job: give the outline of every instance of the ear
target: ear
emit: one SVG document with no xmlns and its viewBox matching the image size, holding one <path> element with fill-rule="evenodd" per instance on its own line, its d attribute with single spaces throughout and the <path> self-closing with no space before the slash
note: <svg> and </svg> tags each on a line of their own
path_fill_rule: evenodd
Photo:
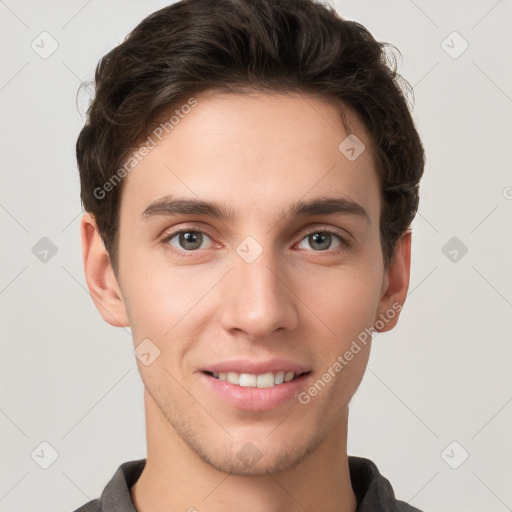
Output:
<svg viewBox="0 0 512 512">
<path fill-rule="evenodd" d="M 400 312 L 405 302 L 409 285 L 411 254 L 411 230 L 407 229 L 396 244 L 393 259 L 385 273 L 383 281 L 382 292 L 377 314 L 374 325 L 377 332 L 385 332 L 390 330 L 397 324 Z"/>
<path fill-rule="evenodd" d="M 104 320 L 111 325 L 117 327 L 126 327 L 130 325 L 125 305 L 120 288 L 111 265 L 109 256 L 99 233 L 95 219 L 90 213 L 85 213 L 82 218 L 80 227 L 84 270 L 88 288 L 94 303 Z"/>
</svg>

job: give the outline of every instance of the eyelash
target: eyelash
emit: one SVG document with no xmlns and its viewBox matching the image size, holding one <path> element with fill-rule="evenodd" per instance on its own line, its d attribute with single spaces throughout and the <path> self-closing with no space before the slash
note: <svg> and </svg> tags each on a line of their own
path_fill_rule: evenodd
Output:
<svg viewBox="0 0 512 512">
<path fill-rule="evenodd" d="M 166 246 L 171 248 L 172 251 L 181 255 L 192 255 L 201 249 L 189 250 L 182 250 L 170 245 L 169 241 L 179 234 L 192 232 L 193 233 L 200 233 L 207 236 L 213 240 L 213 238 L 204 230 L 197 228 L 183 228 L 177 231 L 165 234 L 161 240 L 161 243 Z M 335 237 L 340 242 L 340 246 L 334 249 L 318 250 L 310 250 L 313 252 L 318 253 L 337 254 L 351 247 L 347 239 L 335 231 L 316 229 L 317 230 L 312 230 L 303 234 L 301 241 L 313 234 L 329 234 Z"/>
</svg>

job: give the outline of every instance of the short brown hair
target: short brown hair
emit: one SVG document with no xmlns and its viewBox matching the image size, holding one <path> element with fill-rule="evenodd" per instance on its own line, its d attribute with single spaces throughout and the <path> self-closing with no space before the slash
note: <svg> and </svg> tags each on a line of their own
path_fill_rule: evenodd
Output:
<svg viewBox="0 0 512 512">
<path fill-rule="evenodd" d="M 116 186 L 104 187 L 122 167 L 131 153 L 148 136 L 157 119 L 191 97 L 212 89 L 234 92 L 250 89 L 268 92 L 295 92 L 308 94 L 352 108 L 363 120 L 371 138 L 381 189 L 380 237 L 385 267 L 392 261 L 395 244 L 414 218 L 419 204 L 419 184 L 425 164 L 424 150 L 410 113 L 401 85 L 412 91 L 409 85 L 396 71 L 396 59 L 387 54 L 388 43 L 377 42 L 367 29 L 358 23 L 341 18 L 333 7 L 310 0 L 182 0 L 155 12 L 146 18 L 116 47 L 99 61 L 95 75 L 95 96 L 88 110 L 87 121 L 77 140 L 76 151 L 81 183 L 81 199 L 85 210 L 93 214 L 115 272 L 118 264 L 119 232 L 119 209 L 123 180 Z"/>
</svg>

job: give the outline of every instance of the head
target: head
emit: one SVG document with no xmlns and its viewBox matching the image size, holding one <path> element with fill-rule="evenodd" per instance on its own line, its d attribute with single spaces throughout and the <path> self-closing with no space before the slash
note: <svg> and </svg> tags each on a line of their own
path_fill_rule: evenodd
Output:
<svg viewBox="0 0 512 512">
<path fill-rule="evenodd" d="M 110 325 L 131 326 L 135 346 L 148 339 L 156 358 L 149 364 L 138 362 L 154 422 L 168 425 L 206 464 L 236 474 L 258 474 L 286 469 L 309 455 L 346 419 L 347 407 L 364 373 L 371 341 L 361 342 L 363 332 L 390 330 L 396 323 L 407 292 L 410 261 L 410 224 L 418 208 L 418 188 L 424 165 L 424 152 L 400 85 L 404 85 L 382 43 L 378 43 L 362 25 L 341 19 L 333 9 L 309 0 L 184 0 L 156 12 L 141 22 L 124 41 L 101 60 L 96 71 L 96 92 L 77 142 L 77 155 L 85 213 L 81 227 L 87 283 L 99 311 Z M 211 393 L 205 381 L 208 364 L 241 359 L 260 362 L 283 358 L 307 369 L 306 391 L 328 371 L 332 377 L 315 391 L 267 410 L 236 408 Z M 238 454 L 250 442 L 263 454 L 249 468 Z M 348 351 L 354 352 L 347 365 L 338 359 Z"/>
</svg>

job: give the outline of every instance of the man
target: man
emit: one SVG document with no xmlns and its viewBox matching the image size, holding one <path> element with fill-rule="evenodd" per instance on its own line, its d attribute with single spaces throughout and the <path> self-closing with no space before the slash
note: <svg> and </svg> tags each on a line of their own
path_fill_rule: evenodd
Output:
<svg viewBox="0 0 512 512">
<path fill-rule="evenodd" d="M 111 325 L 131 327 L 144 393 L 148 458 L 122 464 L 99 498 L 78 511 L 132 512 L 219 511 L 417 511 L 395 497 L 392 487 L 370 460 L 347 456 L 348 405 L 364 374 L 373 333 L 391 330 L 397 322 L 409 285 L 411 234 L 409 227 L 418 207 L 418 186 L 425 165 L 423 148 L 398 83 L 398 74 L 388 67 L 383 47 L 361 25 L 341 19 L 332 8 L 309 0 L 183 0 L 153 14 L 140 23 L 123 42 L 102 59 L 96 71 L 96 94 L 76 146 L 85 212 L 81 224 L 84 267 L 90 293 L 102 317 Z"/>
</svg>

